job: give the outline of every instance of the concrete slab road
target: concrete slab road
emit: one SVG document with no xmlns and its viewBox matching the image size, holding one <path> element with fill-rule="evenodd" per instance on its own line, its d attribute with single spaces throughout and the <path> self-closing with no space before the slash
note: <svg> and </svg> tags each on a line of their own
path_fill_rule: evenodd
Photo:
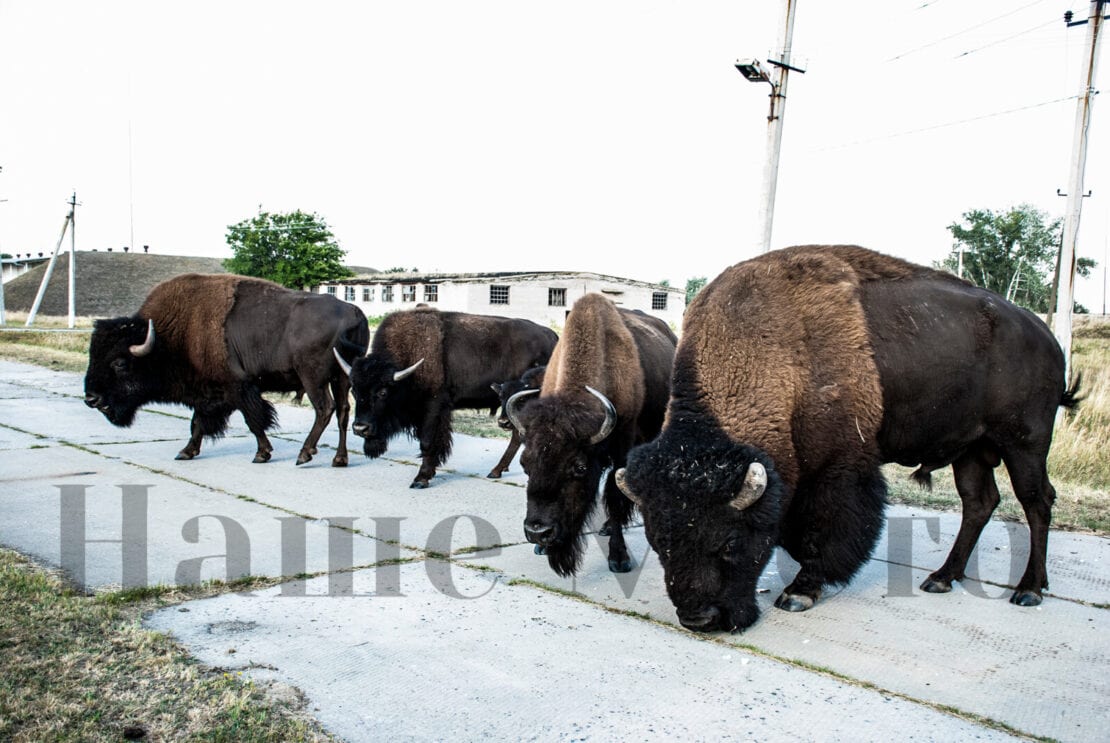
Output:
<svg viewBox="0 0 1110 743">
<path fill-rule="evenodd" d="M 742 635 L 695 635 L 678 627 L 658 563 L 639 527 L 627 535 L 637 569 L 620 577 L 607 571 L 605 538 L 591 534 L 582 571 L 574 580 L 559 579 L 521 537 L 525 497 L 519 465 L 501 482 L 483 477 L 505 444 L 458 435 L 454 454 L 428 491 L 409 490 L 418 458 L 415 444 L 401 439 L 378 461 L 355 455 L 348 469 L 329 468 L 334 425 L 314 462 L 299 468 L 292 465 L 312 415 L 306 408 L 283 407 L 272 463 L 251 465 L 254 441 L 240 424 L 191 462 L 174 461 L 188 431 L 188 410 L 164 407 L 141 413 L 131 429 L 116 429 L 82 404 L 81 376 L 0 361 L 0 542 L 67 570 L 71 578 L 93 589 L 258 575 L 289 578 L 272 589 L 213 597 L 153 613 L 147 626 L 173 635 L 205 663 L 299 686 L 322 724 L 347 740 L 509 739 L 879 740 L 997 740 L 1038 737 L 1067 741 L 1106 741 L 1110 724 L 1110 539 L 1054 532 L 1048 546 L 1052 590 L 1039 608 L 1022 610 L 1004 600 L 1025 562 L 1025 527 L 992 521 L 979 544 L 970 577 L 948 595 L 925 595 L 915 587 L 947 554 L 959 516 L 899 507 L 889 508 L 886 532 L 871 561 L 852 583 L 801 615 L 777 611 L 769 605 L 797 568 L 785 555 L 773 560 L 760 581 L 762 620 Z"/>
</svg>

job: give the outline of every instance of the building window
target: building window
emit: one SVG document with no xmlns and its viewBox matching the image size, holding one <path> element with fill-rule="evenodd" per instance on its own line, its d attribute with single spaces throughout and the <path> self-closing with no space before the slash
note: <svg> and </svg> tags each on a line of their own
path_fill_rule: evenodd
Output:
<svg viewBox="0 0 1110 743">
<path fill-rule="evenodd" d="M 346 286 L 344 290 L 344 297 L 345 301 L 350 302 L 354 302 L 356 295 L 356 291 L 354 286 Z"/>
<path fill-rule="evenodd" d="M 668 296 L 666 292 L 653 292 L 652 299 L 652 310 L 667 310 L 667 300 Z"/>
<path fill-rule="evenodd" d="M 552 307 L 566 307 L 566 288 L 549 288 L 548 297 L 548 304 Z"/>
<path fill-rule="evenodd" d="M 401 302 L 414 302 L 416 298 L 416 284 L 408 284 L 402 286 Z"/>
<path fill-rule="evenodd" d="M 490 304 L 501 305 L 509 305 L 509 286 L 501 285 L 490 285 Z"/>
<path fill-rule="evenodd" d="M 336 296 L 337 292 L 337 286 L 326 286 L 326 293 L 332 296 Z"/>
<path fill-rule="evenodd" d="M 432 284 L 426 284 L 424 287 L 424 292 L 423 297 L 425 302 L 438 302 L 438 285 Z"/>
<path fill-rule="evenodd" d="M 392 284 L 387 286 L 383 286 L 381 292 L 382 297 L 382 302 L 393 302 L 393 288 Z"/>
<path fill-rule="evenodd" d="M 374 299 L 374 292 L 372 287 L 363 287 L 362 294 L 362 301 L 365 303 L 372 302 Z"/>
</svg>

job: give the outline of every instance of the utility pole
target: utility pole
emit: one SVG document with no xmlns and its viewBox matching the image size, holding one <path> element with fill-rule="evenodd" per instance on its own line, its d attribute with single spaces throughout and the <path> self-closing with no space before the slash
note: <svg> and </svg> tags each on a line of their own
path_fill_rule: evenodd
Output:
<svg viewBox="0 0 1110 743">
<path fill-rule="evenodd" d="M 1086 55 L 1083 70 L 1083 85 L 1077 105 L 1074 129 L 1066 212 L 1060 258 L 1060 286 L 1057 298 L 1054 332 L 1064 352 L 1067 378 L 1070 378 L 1071 349 L 1077 238 L 1081 215 L 1088 136 L 1093 98 L 1096 93 L 1094 86 L 1105 0 L 1092 0 L 1088 20 L 1072 22 L 1070 12 L 1064 16 L 1068 26 L 1087 24 Z"/>
<path fill-rule="evenodd" d="M 77 204 L 75 191 L 74 191 L 69 202 L 71 207 L 70 214 L 70 238 L 71 236 L 69 263 L 68 268 L 68 327 L 72 330 L 75 326 L 75 217 Z"/>
<path fill-rule="evenodd" d="M 756 60 L 738 61 L 735 66 L 751 82 L 768 82 L 772 88 L 768 123 L 765 164 L 764 168 L 760 211 L 761 233 L 760 239 L 761 253 L 770 251 L 784 118 L 788 77 L 790 70 L 803 74 L 805 70 L 791 65 L 792 38 L 797 0 L 784 0 L 783 14 L 780 21 L 779 34 L 781 45 L 776 52 L 776 58 L 767 60 L 772 69 L 766 69 Z"/>
<path fill-rule="evenodd" d="M 67 230 L 74 222 L 76 205 L 77 206 L 75 191 L 69 203 L 71 208 L 66 217 L 55 249 L 48 263 L 31 309 L 25 324 L 28 327 L 32 326 L 51 278 L 54 265 L 61 248 Z M 73 257 L 71 254 L 70 267 L 70 281 L 69 290 L 70 312 L 70 327 L 74 327 L 74 284 Z M 75 242 L 71 239 L 71 250 Z"/>
</svg>

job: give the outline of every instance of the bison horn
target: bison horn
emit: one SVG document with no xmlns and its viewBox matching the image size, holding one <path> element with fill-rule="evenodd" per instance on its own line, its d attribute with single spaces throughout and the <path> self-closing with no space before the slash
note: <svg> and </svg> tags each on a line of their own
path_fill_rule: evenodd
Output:
<svg viewBox="0 0 1110 743">
<path fill-rule="evenodd" d="M 756 502 L 764 493 L 767 483 L 767 473 L 763 465 L 758 462 L 752 462 L 749 466 L 745 479 L 738 494 L 731 500 L 730 505 L 737 510 L 744 510 Z"/>
<path fill-rule="evenodd" d="M 525 430 L 519 419 L 517 412 L 518 401 L 523 397 L 540 393 L 540 389 L 526 389 L 518 392 L 509 397 L 504 406 L 504 410 L 510 421 L 521 437 L 525 437 Z"/>
<path fill-rule="evenodd" d="M 426 360 L 422 358 L 411 366 L 400 371 L 394 373 L 393 378 L 393 382 L 398 382 L 406 378 L 415 372 L 419 366 Z"/>
<path fill-rule="evenodd" d="M 145 341 L 140 345 L 131 345 L 129 348 L 130 353 L 135 357 L 143 357 L 151 353 L 153 349 L 155 340 L 155 332 L 152 318 L 148 319 L 147 334 Z"/>
<path fill-rule="evenodd" d="M 642 498 L 635 494 L 627 482 L 626 475 L 626 468 L 623 467 L 616 470 L 614 479 L 619 490 L 631 501 L 636 505 L 642 507 Z"/>
<path fill-rule="evenodd" d="M 612 432 L 615 426 L 617 417 L 615 409 L 609 399 L 603 394 L 592 387 L 586 386 L 586 390 L 600 400 L 605 410 L 605 419 L 600 429 L 589 441 L 590 445 L 599 443 L 607 438 Z"/>
<path fill-rule="evenodd" d="M 337 349 L 333 347 L 333 353 L 340 367 L 348 378 L 351 376 L 352 366 L 345 361 Z"/>
</svg>

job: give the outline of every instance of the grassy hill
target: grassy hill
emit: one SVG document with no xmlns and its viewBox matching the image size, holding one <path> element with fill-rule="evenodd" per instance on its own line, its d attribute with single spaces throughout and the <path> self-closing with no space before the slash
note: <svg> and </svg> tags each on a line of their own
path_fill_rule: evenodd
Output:
<svg viewBox="0 0 1110 743">
<path fill-rule="evenodd" d="M 152 287 L 162 281 L 183 273 L 226 273 L 219 258 L 195 257 L 132 253 L 79 251 L 76 256 L 76 314 L 81 316 L 112 317 L 131 314 L 137 311 Z M 7 311 L 26 312 L 30 310 L 46 269 L 45 263 L 4 285 L 4 303 Z M 68 315 L 68 254 L 62 254 L 57 260 L 38 314 L 61 316 Z"/>
</svg>

